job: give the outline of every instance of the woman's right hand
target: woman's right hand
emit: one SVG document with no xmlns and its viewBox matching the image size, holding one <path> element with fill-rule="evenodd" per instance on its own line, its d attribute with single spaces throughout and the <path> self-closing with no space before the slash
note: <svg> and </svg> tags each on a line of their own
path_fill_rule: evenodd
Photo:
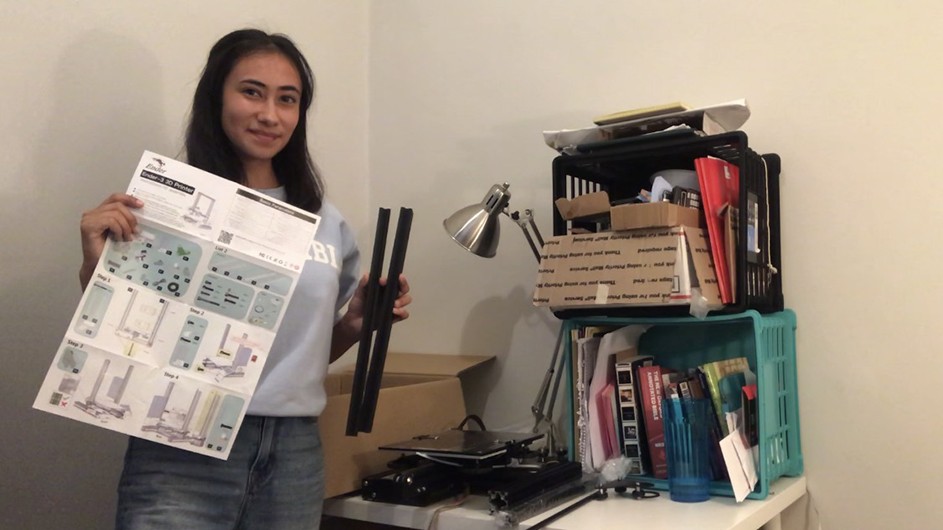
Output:
<svg viewBox="0 0 943 530">
<path fill-rule="evenodd" d="M 132 240 L 137 230 L 137 219 L 132 210 L 143 206 L 143 201 L 132 196 L 122 193 L 114 193 L 107 198 L 97 207 L 82 214 L 80 225 L 83 255 L 83 262 L 80 272 L 80 280 L 83 290 L 89 281 L 103 250 L 107 238 L 111 237 L 117 241 L 128 241 Z"/>
</svg>

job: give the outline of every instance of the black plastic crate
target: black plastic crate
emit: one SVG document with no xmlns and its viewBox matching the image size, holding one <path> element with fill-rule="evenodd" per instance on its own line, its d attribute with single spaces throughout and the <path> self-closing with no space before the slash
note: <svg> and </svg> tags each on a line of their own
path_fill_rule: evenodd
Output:
<svg viewBox="0 0 943 530">
<path fill-rule="evenodd" d="M 571 155 L 560 155 L 553 160 L 553 200 L 563 197 L 570 198 L 596 191 L 606 191 L 613 202 L 633 198 L 642 190 L 650 187 L 649 177 L 657 171 L 668 169 L 695 169 L 694 159 L 707 156 L 719 158 L 738 165 L 740 174 L 740 199 L 736 257 L 737 291 L 735 300 L 712 314 L 741 312 L 751 308 L 765 314 L 783 310 L 779 193 L 780 157 L 775 154 L 759 155 L 749 148 L 747 136 L 742 130 L 711 136 L 682 136 L 670 134 L 641 137 L 637 141 L 627 140 L 614 141 L 611 148 L 599 143 L 592 151 Z M 604 306 L 575 309 L 558 308 L 553 312 L 559 319 L 591 315 L 630 316 L 674 316 L 688 314 L 688 305 L 666 306 L 614 307 Z M 593 231 L 609 229 L 606 223 L 596 219 L 589 221 L 565 221 L 554 206 L 553 211 L 553 235 L 566 235 L 571 228 L 583 228 Z M 750 211 L 754 203 L 757 216 L 757 231 L 758 253 L 748 251 L 746 244 Z"/>
</svg>

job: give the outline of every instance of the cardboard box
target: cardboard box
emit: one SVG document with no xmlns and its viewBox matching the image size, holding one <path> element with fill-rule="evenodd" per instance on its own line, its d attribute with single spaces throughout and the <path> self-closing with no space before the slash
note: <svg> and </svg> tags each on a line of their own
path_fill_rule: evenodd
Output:
<svg viewBox="0 0 943 530">
<path fill-rule="evenodd" d="M 705 229 L 677 226 L 673 227 L 578 235 L 557 236 L 548 240 L 544 246 L 533 299 L 534 305 L 555 308 L 585 308 L 605 305 L 614 307 L 627 306 L 690 304 L 692 287 L 698 287 L 710 306 L 720 305 L 719 292 Z"/>
<path fill-rule="evenodd" d="M 325 382 L 328 397 L 327 406 L 318 419 L 324 452 L 325 472 L 325 497 L 332 497 L 360 489 L 362 477 L 386 470 L 388 462 L 400 456 L 395 452 L 378 450 L 377 446 L 403 441 L 422 434 L 431 434 L 457 428 L 466 415 L 465 402 L 459 375 L 495 357 L 483 356 L 395 353 L 389 352 L 386 358 L 372 431 L 355 436 L 346 436 L 346 431 L 353 371 L 329 374 Z"/>
<path fill-rule="evenodd" d="M 586 218 L 604 216 L 608 215 L 610 210 L 610 204 L 608 193 L 603 191 L 584 194 L 570 199 L 563 197 L 556 199 L 555 204 L 559 213 L 564 220 L 571 220 L 581 218 Z"/>
<path fill-rule="evenodd" d="M 612 231 L 659 227 L 687 226 L 696 228 L 700 226 L 700 213 L 698 209 L 678 205 L 663 201 L 661 202 L 617 205 L 610 209 L 611 227 Z"/>
</svg>

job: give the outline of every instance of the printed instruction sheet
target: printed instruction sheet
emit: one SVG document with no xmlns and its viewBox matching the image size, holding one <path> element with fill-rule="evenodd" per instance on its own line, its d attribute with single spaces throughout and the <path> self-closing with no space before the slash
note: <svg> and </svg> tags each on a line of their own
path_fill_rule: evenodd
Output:
<svg viewBox="0 0 943 530">
<path fill-rule="evenodd" d="M 145 439 L 223 459 L 227 457 L 306 259 L 320 217 L 165 156 L 145 151 L 131 179 L 127 192 L 145 202 L 136 212 L 139 232 L 132 242 L 109 241 L 74 314 L 35 401 L 34 408 Z"/>
</svg>

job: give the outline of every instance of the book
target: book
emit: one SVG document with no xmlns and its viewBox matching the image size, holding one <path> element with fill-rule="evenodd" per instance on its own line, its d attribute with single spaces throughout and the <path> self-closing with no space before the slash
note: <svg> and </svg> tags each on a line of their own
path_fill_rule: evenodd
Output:
<svg viewBox="0 0 943 530">
<path fill-rule="evenodd" d="M 755 446 L 759 444 L 758 429 L 758 411 L 757 407 L 758 389 L 756 383 L 743 386 L 742 391 L 744 434 L 750 446 Z"/>
<path fill-rule="evenodd" d="M 622 439 L 622 455 L 629 460 L 629 474 L 647 474 L 651 468 L 643 424 L 641 420 L 642 414 L 637 378 L 637 373 L 640 366 L 653 364 L 653 356 L 637 354 L 635 355 L 617 356 L 615 366 L 619 398 L 620 420 Z"/>
<path fill-rule="evenodd" d="M 727 469 L 719 443 L 723 436 L 718 416 L 715 410 L 714 419 L 711 423 L 711 466 L 714 480 L 725 480 L 728 478 Z M 695 399 L 707 399 L 711 401 L 711 409 L 713 410 L 713 402 L 709 393 L 707 379 L 703 370 L 699 367 L 694 369 L 690 387 L 692 395 Z"/>
<path fill-rule="evenodd" d="M 704 389 L 697 368 L 687 371 L 681 380 L 677 383 L 681 401 L 685 416 L 688 416 L 692 401 L 705 399 L 710 399 L 709 395 Z"/>
<path fill-rule="evenodd" d="M 681 102 L 672 102 L 663 104 L 640 108 L 626 110 L 594 117 L 592 121 L 597 125 L 607 125 L 668 114 L 690 110 L 690 106 Z"/>
<path fill-rule="evenodd" d="M 614 454 L 614 446 L 619 445 L 611 440 L 614 434 L 614 420 L 611 416 L 611 401 L 613 397 L 615 385 L 614 353 L 608 348 L 603 345 L 607 342 L 605 338 L 595 337 L 595 351 L 596 357 L 587 393 L 590 443 L 592 466 L 595 471 L 601 471 L 603 466 Z"/>
<path fill-rule="evenodd" d="M 706 363 L 699 367 L 703 373 L 708 392 L 711 398 L 714 410 L 718 418 L 718 422 L 723 436 L 727 436 L 730 432 L 725 417 L 725 401 L 722 389 L 721 382 L 725 377 L 739 373 L 745 374 L 744 381 L 748 379 L 745 375 L 751 373 L 747 359 L 743 356 Z"/>
<path fill-rule="evenodd" d="M 662 416 L 663 391 L 661 367 L 654 364 L 638 368 L 638 382 L 643 413 L 643 420 L 647 445 L 651 462 L 651 475 L 656 478 L 667 479 L 667 457 L 665 445 L 664 424 Z"/>
<path fill-rule="evenodd" d="M 616 418 L 613 413 L 613 404 L 616 393 L 616 385 L 612 382 L 608 382 L 596 396 L 597 402 L 597 413 L 599 417 L 599 434 L 601 435 L 602 455 L 602 461 L 603 463 L 619 455 L 621 451 L 619 444 L 619 439 L 616 424 Z"/>
<path fill-rule="evenodd" d="M 665 399 L 667 411 L 663 411 L 667 417 L 683 418 L 684 414 L 682 406 L 681 394 L 679 388 L 680 381 L 684 378 L 684 374 L 675 372 L 666 372 L 664 366 L 662 369 L 662 379 L 663 399 Z"/>
<path fill-rule="evenodd" d="M 736 372 L 722 377 L 718 384 L 720 392 L 722 409 L 725 414 L 739 411 L 742 407 L 742 390 L 746 385 L 745 372 Z"/>
<path fill-rule="evenodd" d="M 624 441 L 621 427 L 620 408 L 618 387 L 614 380 L 611 386 L 612 390 L 608 397 L 608 403 L 610 410 L 610 424 L 613 430 L 613 441 L 614 443 L 612 452 L 609 458 L 616 458 L 621 456 Z"/>
<path fill-rule="evenodd" d="M 698 400 L 710 400 L 709 396 L 702 384 L 701 373 L 697 368 L 689 371 L 686 378 L 678 383 L 682 401 L 682 407 L 685 411 L 685 417 L 695 416 L 693 401 Z M 709 421 L 709 454 L 712 479 L 722 481 L 728 478 L 726 467 L 719 442 L 722 437 L 719 424 L 713 411 L 712 403 L 710 407 L 711 417 Z"/>
</svg>

